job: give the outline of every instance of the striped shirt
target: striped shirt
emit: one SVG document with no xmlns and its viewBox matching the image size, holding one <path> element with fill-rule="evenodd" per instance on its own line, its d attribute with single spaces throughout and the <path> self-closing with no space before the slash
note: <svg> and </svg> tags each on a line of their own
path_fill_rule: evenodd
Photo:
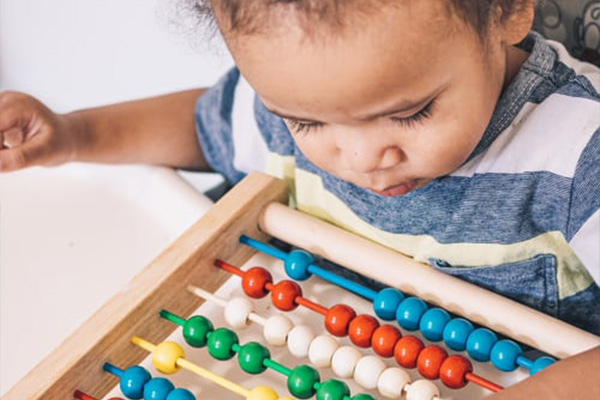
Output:
<svg viewBox="0 0 600 400">
<path fill-rule="evenodd" d="M 600 335 L 600 146 L 600 72 L 596 67 L 573 59 L 560 44 L 546 40 L 532 32 L 520 46 L 530 54 L 517 75 L 501 95 L 485 133 L 467 162 L 457 170 L 401 197 L 382 197 L 331 175 L 312 164 L 297 147 L 283 121 L 266 109 L 235 68 L 197 101 L 195 126 L 208 164 L 234 184 L 252 170 L 262 170 L 287 180 L 292 188 L 294 205 L 299 209 L 397 250 L 442 271 L 482 286 Z"/>
</svg>

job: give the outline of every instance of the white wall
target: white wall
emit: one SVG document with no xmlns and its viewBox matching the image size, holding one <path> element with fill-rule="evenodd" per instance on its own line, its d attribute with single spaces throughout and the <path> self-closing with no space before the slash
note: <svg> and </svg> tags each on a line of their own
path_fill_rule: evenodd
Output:
<svg viewBox="0 0 600 400">
<path fill-rule="evenodd" d="M 206 40 L 179 32 L 168 22 L 176 0 L 0 0 L 0 90 L 18 90 L 34 95 L 59 112 L 182 89 L 210 85 L 233 63 L 216 39 L 211 46 L 193 45 Z"/>
</svg>

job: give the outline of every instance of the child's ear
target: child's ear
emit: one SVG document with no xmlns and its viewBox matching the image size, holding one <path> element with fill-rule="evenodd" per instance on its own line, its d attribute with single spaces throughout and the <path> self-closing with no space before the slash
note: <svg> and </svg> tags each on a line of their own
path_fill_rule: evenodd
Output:
<svg viewBox="0 0 600 400">
<path fill-rule="evenodd" d="M 503 10 L 499 7 L 496 10 L 496 21 L 502 36 L 504 42 L 508 45 L 515 45 L 522 41 L 530 31 L 533 24 L 534 16 L 534 0 L 516 0 L 515 5 L 510 14 L 505 15 Z"/>
</svg>

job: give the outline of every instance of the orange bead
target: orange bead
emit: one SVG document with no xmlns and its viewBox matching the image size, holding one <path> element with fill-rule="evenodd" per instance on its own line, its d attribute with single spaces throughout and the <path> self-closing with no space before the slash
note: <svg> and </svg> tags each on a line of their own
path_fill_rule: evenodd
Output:
<svg viewBox="0 0 600 400">
<path fill-rule="evenodd" d="M 288 280 L 284 280 L 274 285 L 272 292 L 272 302 L 275 307 L 283 311 L 290 311 L 294 309 L 298 306 L 295 301 L 296 297 L 302 296 L 302 291 L 299 285 L 292 281 Z"/>
<path fill-rule="evenodd" d="M 325 316 L 325 326 L 328 332 L 335 336 L 342 337 L 348 335 L 348 328 L 351 321 L 356 317 L 356 313 L 350 306 L 339 304 L 335 305 L 329 309 Z"/>
<path fill-rule="evenodd" d="M 242 287 L 245 294 L 252 298 L 262 298 L 268 294 L 266 287 L 267 283 L 272 283 L 272 277 L 269 271 L 263 268 L 259 267 L 253 267 L 246 271 L 242 278 Z"/>
<path fill-rule="evenodd" d="M 352 343 L 361 348 L 367 348 L 371 346 L 371 341 L 374 331 L 379 327 L 379 323 L 376 318 L 370 315 L 361 314 L 351 320 L 348 329 L 348 335 Z"/>
<path fill-rule="evenodd" d="M 448 356 L 447 352 L 441 347 L 435 345 L 431 345 L 425 347 L 420 353 L 417 359 L 417 367 L 420 374 L 424 377 L 431 380 L 438 379 L 439 377 L 441 366 L 443 362 Z"/>
<path fill-rule="evenodd" d="M 439 373 L 441 381 L 448 387 L 454 389 L 458 389 L 464 387 L 468 382 L 465 377 L 467 373 L 472 372 L 473 367 L 470 361 L 464 357 L 459 355 L 453 355 L 446 358 L 442 363 Z"/>
<path fill-rule="evenodd" d="M 394 357 L 397 363 L 401 366 L 405 368 L 415 368 L 417 364 L 417 359 L 421 350 L 425 347 L 422 341 L 414 336 L 405 336 L 396 342 L 394 349 Z"/>
<path fill-rule="evenodd" d="M 374 332 L 371 340 L 371 344 L 373 349 L 375 353 L 383 357 L 389 357 L 393 356 L 395 346 L 397 342 L 402 336 L 399 330 L 392 325 L 386 324 L 378 327 Z"/>
</svg>

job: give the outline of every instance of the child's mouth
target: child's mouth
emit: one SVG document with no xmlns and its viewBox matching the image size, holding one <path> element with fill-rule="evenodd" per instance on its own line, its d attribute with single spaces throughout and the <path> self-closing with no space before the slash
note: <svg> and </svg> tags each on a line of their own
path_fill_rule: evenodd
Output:
<svg viewBox="0 0 600 400">
<path fill-rule="evenodd" d="M 402 184 L 390 187 L 382 191 L 372 190 L 374 189 L 368 189 L 376 194 L 384 197 L 388 197 L 401 196 L 405 195 L 414 189 L 417 185 L 418 181 L 416 180 L 412 180 Z"/>
</svg>

